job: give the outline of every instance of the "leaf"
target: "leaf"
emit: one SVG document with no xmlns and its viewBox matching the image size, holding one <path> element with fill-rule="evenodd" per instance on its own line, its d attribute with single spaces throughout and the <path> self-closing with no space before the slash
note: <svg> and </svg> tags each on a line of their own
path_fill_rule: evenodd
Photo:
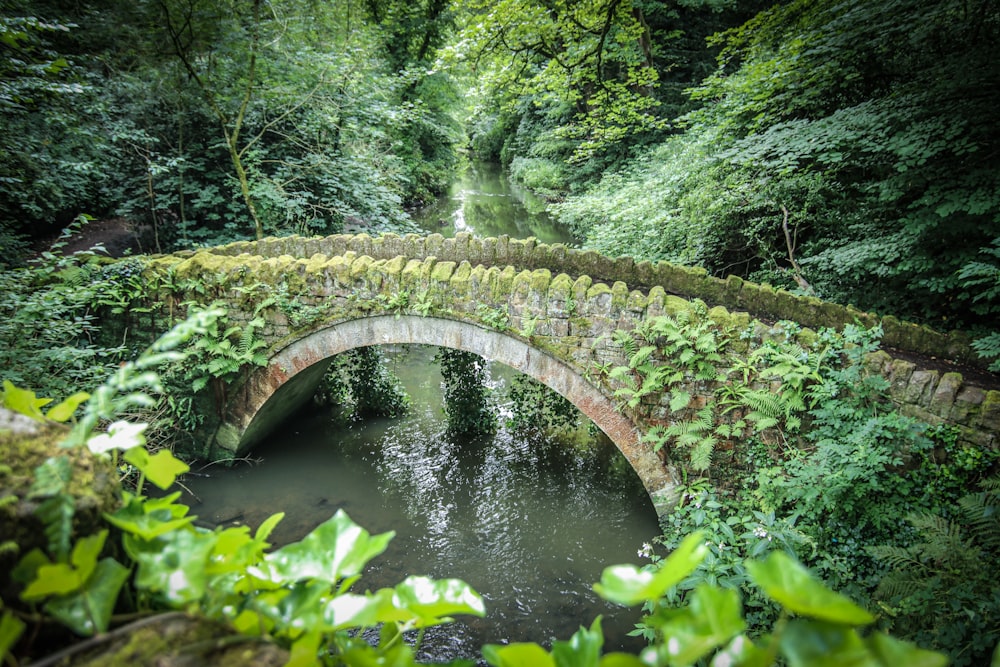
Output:
<svg viewBox="0 0 1000 667">
<path fill-rule="evenodd" d="M 40 409 L 53 400 L 46 398 L 37 398 L 33 391 L 19 388 L 8 380 L 3 380 L 3 404 L 10 409 L 38 421 L 45 421 L 45 417 Z"/>
<path fill-rule="evenodd" d="M 86 636 L 106 632 L 121 588 L 128 577 L 130 570 L 111 558 L 105 558 L 99 562 L 83 588 L 73 595 L 51 600 L 44 607 L 47 612 L 79 634 Z"/>
<path fill-rule="evenodd" d="M 658 628 L 667 641 L 657 646 L 657 652 L 662 655 L 672 664 L 691 664 L 744 631 L 747 626 L 743 620 L 739 593 L 734 590 L 719 589 L 706 584 L 700 584 L 694 591 L 689 606 L 674 613 Z"/>
<path fill-rule="evenodd" d="M 285 514 L 284 512 L 279 512 L 274 514 L 273 514 L 260 524 L 256 532 L 254 538 L 256 541 L 264 543 L 278 523 L 284 518 Z"/>
<path fill-rule="evenodd" d="M 487 662 L 494 667 L 555 667 L 556 663 L 551 655 L 536 643 L 513 643 L 508 645 L 500 645 L 488 644 L 483 646 L 482 653 Z"/>
<path fill-rule="evenodd" d="M 188 471 L 189 466 L 175 457 L 169 450 L 162 449 L 151 455 L 140 445 L 127 451 L 124 456 L 124 460 L 135 466 L 154 484 L 161 489 L 165 490 L 171 486 L 178 476 Z"/>
<path fill-rule="evenodd" d="M 871 624 L 875 619 L 871 614 L 843 596 L 828 589 L 819 582 L 800 564 L 782 551 L 774 551 L 763 561 L 746 561 L 746 567 L 753 581 L 770 597 L 794 613 L 836 623 L 855 625 Z"/>
<path fill-rule="evenodd" d="M 862 667 L 879 667 L 878 661 L 869 654 L 864 644 L 854 629 L 844 625 L 804 619 L 796 619 L 789 622 L 779 640 L 779 651 L 787 660 L 789 667 L 840 667 L 846 665 Z"/>
<path fill-rule="evenodd" d="M 383 552 L 395 533 L 389 532 L 372 537 L 368 532 L 353 522 L 343 510 L 338 510 L 337 514 L 313 530 L 299 542 L 290 544 L 266 556 L 265 562 L 260 567 L 248 568 L 248 572 L 258 578 L 278 584 L 287 583 L 314 578 L 334 585 L 340 578 L 358 574 L 371 559 Z"/>
<path fill-rule="evenodd" d="M 176 530 L 164 534 L 151 543 L 148 548 L 131 554 L 139 564 L 135 580 L 136 588 L 159 594 L 167 603 L 178 606 L 201 600 L 206 594 L 208 557 L 215 545 L 216 534 L 188 530 Z"/>
<path fill-rule="evenodd" d="M 659 599 L 672 587 L 687 577 L 701 562 L 709 552 L 703 533 L 699 531 L 688 536 L 663 562 L 655 572 L 632 565 L 615 565 L 604 569 L 600 583 L 594 584 L 594 590 L 605 599 L 626 606 L 630 606 Z"/>
<path fill-rule="evenodd" d="M 676 412 L 687 407 L 690 404 L 692 397 L 690 393 L 683 391 L 676 391 L 672 393 L 669 405 L 671 411 Z"/>
<path fill-rule="evenodd" d="M 453 614 L 470 614 L 481 617 L 485 615 L 485 606 L 482 597 L 466 583 L 458 579 L 450 579 L 436 580 L 421 576 L 410 576 L 395 587 L 394 603 L 397 608 L 404 609 L 414 614 L 417 618 L 417 627 L 424 627 L 439 624 Z"/>
<path fill-rule="evenodd" d="M 604 641 L 601 626 L 601 618 L 599 615 L 593 622 L 589 629 L 581 627 L 568 641 L 558 641 L 553 643 L 552 650 L 552 656 L 557 667 L 599 667 L 601 652 Z"/>
<path fill-rule="evenodd" d="M 4 659 L 20 637 L 26 627 L 25 623 L 5 610 L 0 618 L 0 659 Z"/>
<path fill-rule="evenodd" d="M 905 665 L 909 667 L 945 667 L 949 660 L 946 655 L 939 653 L 922 649 L 909 642 L 905 642 L 879 632 L 875 632 L 864 640 L 869 649 L 879 660 L 881 665 L 888 667 L 896 665 Z M 997 661 L 995 656 L 993 663 L 995 665 Z"/>
<path fill-rule="evenodd" d="M 86 401 L 90 398 L 90 394 L 86 392 L 77 392 L 72 395 L 47 411 L 45 415 L 47 419 L 61 423 L 69 420 L 76 411 L 80 404 Z"/>
</svg>

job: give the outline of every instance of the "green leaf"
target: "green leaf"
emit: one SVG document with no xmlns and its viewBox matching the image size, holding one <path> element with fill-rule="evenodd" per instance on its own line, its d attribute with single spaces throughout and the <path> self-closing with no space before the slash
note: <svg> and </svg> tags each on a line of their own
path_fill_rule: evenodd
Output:
<svg viewBox="0 0 1000 667">
<path fill-rule="evenodd" d="M 14 616 L 8 611 L 4 611 L 3 615 L 0 618 L 0 660 L 5 658 L 20 637 L 27 625 L 18 618 Z"/>
<path fill-rule="evenodd" d="M 342 578 L 358 574 L 370 560 L 384 551 L 395 532 L 388 532 L 373 537 L 365 530 L 353 522 L 343 510 L 338 510 L 335 516 L 320 525 L 297 543 L 289 544 L 266 556 L 266 561 L 260 567 L 248 568 L 248 572 L 258 578 L 278 584 L 289 583 L 307 579 L 316 579 L 332 584 Z"/>
<path fill-rule="evenodd" d="M 558 641 L 553 643 L 551 654 L 557 667 L 599 667 L 601 652 L 604 641 L 601 625 L 601 619 L 599 615 L 593 622 L 589 629 L 581 627 L 568 641 Z"/>
<path fill-rule="evenodd" d="M 800 564 L 782 551 L 774 551 L 763 561 L 746 561 L 746 567 L 753 581 L 770 597 L 794 613 L 836 623 L 855 625 L 865 625 L 873 622 L 875 617 L 845 597 L 828 589 L 819 582 Z"/>
<path fill-rule="evenodd" d="M 105 558 L 99 562 L 83 588 L 73 595 L 53 599 L 44 605 L 45 611 L 80 635 L 89 636 L 107 631 L 112 613 L 116 604 L 119 592 L 129 575 L 129 569 L 111 558 Z"/>
<path fill-rule="evenodd" d="M 725 590 L 701 583 L 693 593 L 689 606 L 671 613 L 668 619 L 657 628 L 668 641 L 657 646 L 657 652 L 672 664 L 691 664 L 744 631 L 746 627 L 743 617 L 739 593 L 734 590 Z"/>
<path fill-rule="evenodd" d="M 207 569 L 209 555 L 215 546 L 216 534 L 188 530 L 177 530 L 162 535 L 144 549 L 132 555 L 139 564 L 135 581 L 136 588 L 159 594 L 170 604 L 178 606 L 197 601 L 204 597 L 208 580 Z"/>
<path fill-rule="evenodd" d="M 922 649 L 909 642 L 905 642 L 879 632 L 875 632 L 864 640 L 872 654 L 876 656 L 882 666 L 889 667 L 896 665 L 905 665 L 909 667 L 945 667 L 948 663 L 948 657 L 943 654 Z M 997 663 L 996 656 L 993 662 Z"/>
<path fill-rule="evenodd" d="M 879 667 L 879 662 L 871 655 L 854 629 L 840 624 L 804 619 L 794 619 L 788 623 L 779 640 L 779 650 L 786 659 L 790 667 L 841 667 L 848 665 L 855 667 Z"/>
<path fill-rule="evenodd" d="M 254 538 L 258 542 L 265 543 L 270 534 L 280 521 L 284 518 L 285 514 L 284 512 L 280 512 L 273 514 L 260 524 L 256 532 Z"/>
<path fill-rule="evenodd" d="M 630 654 L 622 653 L 611 653 L 603 656 L 599 663 L 599 667 L 645 667 L 645 663 L 635 656 Z"/>
<path fill-rule="evenodd" d="M 709 552 L 703 533 L 699 531 L 688 536 L 663 562 L 655 572 L 632 565 L 615 565 L 604 569 L 600 583 L 594 585 L 594 590 L 605 599 L 628 606 L 659 599 L 672 587 L 687 577 L 701 562 Z"/>
<path fill-rule="evenodd" d="M 690 404 L 692 397 L 690 393 L 683 391 L 676 391 L 672 393 L 669 406 L 672 412 L 676 412 L 685 408 Z"/>
<path fill-rule="evenodd" d="M 162 449 L 151 455 L 140 445 L 131 449 L 126 452 L 123 458 L 144 473 L 149 480 L 159 488 L 164 490 L 170 487 L 178 476 L 188 471 L 189 466 L 175 457 L 169 450 Z"/>
<path fill-rule="evenodd" d="M 731 640 L 724 649 L 716 653 L 713 659 L 713 665 L 740 665 L 740 667 L 771 667 L 774 663 L 774 656 L 769 652 L 755 645 L 752 640 L 745 635 L 739 635 Z"/>
<path fill-rule="evenodd" d="M 397 607 L 413 613 L 417 618 L 417 627 L 426 627 L 450 620 L 449 616 L 453 614 L 469 614 L 481 617 L 485 615 L 485 606 L 482 597 L 466 583 L 458 579 L 448 579 L 436 580 L 421 576 L 411 576 L 395 586 L 394 602 Z"/>
<path fill-rule="evenodd" d="M 552 656 L 536 643 L 514 643 L 507 645 L 500 645 L 488 644 L 483 646 L 482 653 L 487 662 L 494 667 L 555 667 L 555 662 Z"/>
<path fill-rule="evenodd" d="M 3 380 L 3 404 L 8 408 L 38 421 L 45 421 L 45 417 L 40 409 L 53 400 L 46 398 L 37 398 L 33 391 L 19 388 L 8 380 Z"/>
<path fill-rule="evenodd" d="M 50 409 L 46 413 L 46 418 L 50 420 L 62 423 L 68 421 L 73 415 L 81 404 L 90 398 L 90 394 L 86 392 L 77 392 Z"/>
<path fill-rule="evenodd" d="M 193 521 L 194 517 L 185 516 L 188 506 L 172 503 L 180 496 L 179 492 L 162 498 L 146 500 L 126 495 L 126 503 L 113 514 L 104 514 L 105 519 L 120 529 L 138 537 L 145 541 L 151 541 L 161 535 L 177 530 Z"/>
</svg>

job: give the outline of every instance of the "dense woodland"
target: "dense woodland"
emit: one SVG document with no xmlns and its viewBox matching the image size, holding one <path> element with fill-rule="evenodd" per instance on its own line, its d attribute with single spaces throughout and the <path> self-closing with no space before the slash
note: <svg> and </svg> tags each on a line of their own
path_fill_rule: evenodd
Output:
<svg viewBox="0 0 1000 667">
<path fill-rule="evenodd" d="M 102 334 L 102 324 L 128 311 L 128 299 L 141 288 L 142 254 L 273 235 L 415 230 L 408 213 L 443 192 L 456 171 L 473 159 L 500 162 L 512 177 L 546 198 L 551 213 L 573 230 L 582 246 L 612 254 L 698 265 L 719 276 L 734 275 L 975 336 L 984 364 L 1000 368 L 1000 6 L 993 0 L 338 0 L 0 0 L 0 366 L 8 405 L 21 387 L 59 400 L 100 384 L 108 373 L 136 355 L 140 342 Z M 776 585 L 771 566 L 742 564 L 773 549 L 796 556 L 818 577 L 879 616 L 878 627 L 947 655 L 956 665 L 985 664 L 1000 638 L 1000 591 L 987 565 L 1000 554 L 995 480 L 997 454 L 961 445 L 955 433 L 899 415 L 883 400 L 886 387 L 843 360 L 877 347 L 877 332 L 822 332 L 823 350 L 778 346 L 742 370 L 792 381 L 766 426 L 781 429 L 786 447 L 752 438 L 742 453 L 749 477 L 727 486 L 698 480 L 705 467 L 690 461 L 690 485 L 661 543 L 683 559 L 695 552 L 681 536 L 698 528 L 714 543 L 696 574 L 631 590 L 627 581 L 602 582 L 610 600 L 647 603 L 649 639 L 733 631 L 707 652 L 741 631 L 729 593 L 741 590 L 751 637 L 772 630 L 771 659 L 778 650 L 789 664 L 808 664 L 820 654 L 774 648 L 841 635 L 832 625 L 867 625 L 871 620 L 816 593 L 816 607 L 784 594 L 783 585 L 813 592 L 801 579 Z M 137 231 L 141 247 L 117 264 L 45 251 L 60 234 L 108 219 Z M 189 399 L 179 395 L 158 416 L 175 435 L 194 425 Z M 168 385 L 198 385 L 214 361 L 196 357 L 163 377 Z M 786 636 L 782 608 L 817 620 Z M 228 328 L 205 320 L 194 335 L 226 338 Z M 87 428 L 114 415 L 112 395 L 108 394 Z M 495 649 L 485 657 L 498 667 L 524 658 Z M 0 649 L 19 620 L 6 613 L 0 623 Z M 735 664 L 768 664 L 729 646 Z M 572 645 L 593 647 L 599 624 Z M 661 650 L 641 664 L 676 664 Z M 696 319 L 671 324 L 685 335 L 699 326 Z M 303 638 L 269 628 L 291 646 Z M 686 600 L 685 616 L 663 611 Z M 71 558 L 67 540 L 53 562 Z"/>
</svg>

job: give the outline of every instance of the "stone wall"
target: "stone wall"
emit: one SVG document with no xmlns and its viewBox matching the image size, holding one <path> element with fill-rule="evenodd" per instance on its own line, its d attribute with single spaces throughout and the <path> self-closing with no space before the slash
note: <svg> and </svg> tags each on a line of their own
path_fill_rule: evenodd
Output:
<svg viewBox="0 0 1000 667">
<path fill-rule="evenodd" d="M 160 257 L 153 266 L 174 266 L 177 279 L 217 276 L 220 281 L 215 290 L 233 305 L 234 316 L 247 318 L 268 293 L 268 286 L 283 285 L 297 308 L 310 310 L 312 318 L 299 320 L 280 308 L 269 308 L 265 334 L 274 354 L 319 330 L 353 319 L 418 313 L 499 330 L 563 362 L 609 397 L 615 389 L 591 374 L 595 366 L 626 364 L 621 350 L 610 339 L 616 329 L 631 330 L 642 320 L 688 309 L 691 303 L 660 283 L 665 282 L 677 289 L 700 285 L 725 286 L 709 304 L 725 298 L 741 302 L 756 294 L 776 309 L 784 303 L 808 306 L 803 312 L 831 327 L 838 307 L 730 279 L 715 282 L 702 272 L 665 265 L 630 264 L 628 260 L 610 260 L 594 254 L 501 239 L 387 236 L 376 239 L 363 235 L 315 239 L 287 238 L 229 245 L 209 251 Z M 871 363 L 892 382 L 892 397 L 906 413 L 933 423 L 949 423 L 959 427 L 962 441 L 981 447 L 996 447 L 1000 423 L 1000 392 L 992 385 L 968 383 L 957 373 L 918 368 L 916 364 L 880 353 Z M 751 318 L 750 314 L 715 305 L 708 315 L 718 326 L 753 331 L 756 341 L 776 334 L 771 325 Z M 633 417 L 639 429 L 670 417 L 667 408 L 654 400 L 644 404 Z M 624 275 L 630 271 L 644 288 L 632 289 L 625 281 L 604 282 L 590 275 Z M 560 272 L 536 265 L 546 259 L 553 267 L 570 269 Z M 375 344 L 380 340 L 358 340 L 356 345 Z M 892 330 L 904 333 L 912 329 L 902 325 Z M 807 338 L 813 334 L 806 328 L 799 335 Z M 929 332 L 944 342 L 949 337 Z"/>
<path fill-rule="evenodd" d="M 575 250 L 559 244 L 551 246 L 537 243 L 534 239 L 514 240 L 505 237 L 480 239 L 462 232 L 454 238 L 445 238 L 439 234 L 371 237 L 365 234 L 306 238 L 302 237 L 271 238 L 256 242 L 241 242 L 215 248 L 212 252 L 229 255 L 247 253 L 270 257 L 285 255 L 304 259 L 318 253 L 332 257 L 350 251 L 377 259 L 434 257 L 440 261 L 462 262 L 489 267 L 512 267 L 529 270 L 547 269 L 555 275 L 564 273 L 571 277 L 590 276 L 593 281 L 611 284 L 620 281 L 635 289 L 647 290 L 659 286 L 668 294 L 700 299 L 711 306 L 719 305 L 731 310 L 748 312 L 755 317 L 770 321 L 789 320 L 811 328 L 828 327 L 841 330 L 845 324 L 858 322 L 869 328 L 880 323 L 884 329 L 883 344 L 887 347 L 983 367 L 987 364 L 971 350 L 969 337 L 961 332 L 942 333 L 925 326 L 902 321 L 893 316 L 883 316 L 809 297 L 801 297 L 765 284 L 750 283 L 735 276 L 722 279 L 711 276 L 703 269 L 662 262 L 635 262 L 631 257 L 610 258 L 591 251 Z"/>
</svg>

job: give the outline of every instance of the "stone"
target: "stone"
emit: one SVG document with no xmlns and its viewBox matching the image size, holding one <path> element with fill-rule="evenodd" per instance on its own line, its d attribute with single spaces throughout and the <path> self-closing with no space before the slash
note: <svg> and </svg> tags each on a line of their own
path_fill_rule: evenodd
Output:
<svg viewBox="0 0 1000 667">
<path fill-rule="evenodd" d="M 963 380 L 960 373 L 950 372 L 943 375 L 935 390 L 930 402 L 929 409 L 932 413 L 942 417 L 947 417 L 952 407 Z"/>
</svg>

